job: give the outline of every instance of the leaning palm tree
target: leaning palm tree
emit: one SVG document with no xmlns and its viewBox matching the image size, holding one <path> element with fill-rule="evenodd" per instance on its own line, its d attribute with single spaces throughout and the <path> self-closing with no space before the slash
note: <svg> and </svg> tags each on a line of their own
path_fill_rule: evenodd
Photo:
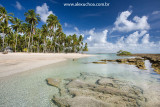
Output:
<svg viewBox="0 0 160 107">
<path fill-rule="evenodd" d="M 13 22 L 12 20 L 13 25 L 11 25 L 14 31 L 15 31 L 16 37 L 15 47 L 15 51 L 16 53 L 17 40 L 18 34 L 20 31 L 22 21 L 20 19 L 16 18 L 14 18 Z"/>
<path fill-rule="evenodd" d="M 35 13 L 35 12 L 32 8 L 31 10 L 27 10 L 29 11 L 24 14 L 26 18 L 25 21 L 29 23 L 31 26 L 31 31 L 30 35 L 32 38 L 32 42 L 31 51 L 32 53 L 33 39 L 33 32 L 35 28 L 36 24 L 38 24 L 38 21 L 40 21 L 40 15 Z"/>
</svg>

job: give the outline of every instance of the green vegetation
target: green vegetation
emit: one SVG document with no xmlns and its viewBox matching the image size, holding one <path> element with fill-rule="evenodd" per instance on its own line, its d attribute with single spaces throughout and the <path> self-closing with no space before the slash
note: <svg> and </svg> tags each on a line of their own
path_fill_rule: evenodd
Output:
<svg viewBox="0 0 160 107">
<path fill-rule="evenodd" d="M 117 52 L 117 55 L 120 56 L 127 56 L 132 55 L 130 52 L 121 50 Z"/>
<path fill-rule="evenodd" d="M 56 53 L 63 52 L 77 52 L 88 51 L 87 43 L 84 43 L 83 41 L 83 37 L 82 35 L 78 36 L 76 34 L 72 35 L 67 35 L 63 33 L 63 30 L 58 18 L 58 17 L 52 14 L 49 15 L 46 21 L 46 24 L 42 25 L 42 27 L 40 29 L 36 27 L 38 24 L 40 20 L 40 15 L 35 13 L 36 12 L 32 9 L 27 12 L 24 13 L 25 17 L 25 22 L 15 17 L 14 18 L 12 13 L 7 13 L 6 9 L 4 7 L 0 6 L 0 51 L 4 51 L 5 48 L 9 46 L 10 47 L 12 48 L 14 52 L 52 52 Z M 11 24 L 11 26 L 8 25 L 9 21 Z"/>
</svg>

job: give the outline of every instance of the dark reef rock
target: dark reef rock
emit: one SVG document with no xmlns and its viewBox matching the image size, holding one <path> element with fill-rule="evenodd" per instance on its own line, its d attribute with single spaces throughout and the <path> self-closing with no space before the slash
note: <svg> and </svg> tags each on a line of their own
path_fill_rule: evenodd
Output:
<svg viewBox="0 0 160 107">
<path fill-rule="evenodd" d="M 93 62 L 91 63 L 98 64 L 108 64 L 105 62 Z"/>
<path fill-rule="evenodd" d="M 134 54 L 131 56 L 136 56 L 141 57 L 148 60 L 152 63 L 152 69 L 153 67 L 155 72 L 156 71 L 159 75 L 160 73 L 160 54 Z"/>
<path fill-rule="evenodd" d="M 137 68 L 145 70 L 145 66 L 144 59 L 140 58 L 131 58 L 129 59 L 119 59 L 113 60 L 109 60 L 103 59 L 105 60 L 99 60 L 101 61 L 108 62 L 106 61 L 111 62 L 116 62 L 124 64 L 135 65 L 137 66 L 135 67 L 139 67 Z"/>
<path fill-rule="evenodd" d="M 146 102 L 146 99 L 143 94 L 143 90 L 140 88 L 126 81 L 122 81 L 115 79 L 111 77 L 106 77 L 98 76 L 97 74 L 93 74 L 81 73 L 80 76 L 74 79 L 67 79 L 63 80 L 63 87 L 58 87 L 59 89 L 59 91 L 62 91 L 63 89 L 63 93 L 61 92 L 58 92 L 63 94 L 57 95 L 59 96 L 54 96 L 52 100 L 53 100 L 54 104 L 55 104 L 60 107 L 128 107 L 126 106 L 130 107 L 134 106 L 135 107 L 140 106 L 144 106 Z"/>
</svg>

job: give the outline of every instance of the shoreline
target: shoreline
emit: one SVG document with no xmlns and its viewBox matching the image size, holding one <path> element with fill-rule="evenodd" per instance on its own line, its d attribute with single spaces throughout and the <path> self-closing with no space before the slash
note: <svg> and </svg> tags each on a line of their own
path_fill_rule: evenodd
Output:
<svg viewBox="0 0 160 107">
<path fill-rule="evenodd" d="M 51 64 L 52 64 L 64 61 L 68 59 L 74 59 L 86 57 L 93 56 L 93 55 L 86 54 L 72 53 L 41 53 L 12 53 L 4 54 L 0 53 L 0 78 L 5 77 L 16 74 L 27 71 L 32 69 L 37 68 Z"/>
</svg>

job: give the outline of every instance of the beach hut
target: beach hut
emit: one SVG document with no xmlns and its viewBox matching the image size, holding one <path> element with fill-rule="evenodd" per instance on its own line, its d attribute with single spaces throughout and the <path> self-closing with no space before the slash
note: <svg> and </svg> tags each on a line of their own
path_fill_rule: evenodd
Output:
<svg viewBox="0 0 160 107">
<path fill-rule="evenodd" d="M 13 52 L 13 49 L 9 46 L 8 46 L 3 50 L 9 52 Z"/>
</svg>

